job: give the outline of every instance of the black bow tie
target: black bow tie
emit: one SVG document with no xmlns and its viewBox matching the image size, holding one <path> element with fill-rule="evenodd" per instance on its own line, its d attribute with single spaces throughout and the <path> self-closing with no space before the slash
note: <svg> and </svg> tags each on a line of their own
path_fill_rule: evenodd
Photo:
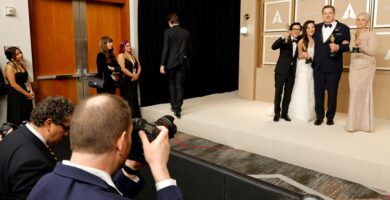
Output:
<svg viewBox="0 0 390 200">
<path fill-rule="evenodd" d="M 324 24 L 325 28 L 330 27 L 328 28 L 332 28 L 332 24 Z"/>
<path fill-rule="evenodd" d="M 292 40 L 293 43 L 297 43 L 298 41 L 295 39 Z"/>
</svg>

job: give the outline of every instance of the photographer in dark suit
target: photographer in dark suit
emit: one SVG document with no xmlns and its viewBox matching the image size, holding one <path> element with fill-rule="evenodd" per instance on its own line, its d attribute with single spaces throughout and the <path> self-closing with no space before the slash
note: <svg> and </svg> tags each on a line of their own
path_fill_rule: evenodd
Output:
<svg viewBox="0 0 390 200">
<path fill-rule="evenodd" d="M 189 58 L 190 60 L 191 48 L 190 33 L 186 30 L 179 26 L 179 20 L 178 16 L 174 13 L 168 15 L 168 23 L 170 28 L 165 30 L 164 35 L 164 40 L 162 56 L 161 60 L 160 73 L 163 74 L 167 73 L 169 78 L 169 82 L 170 98 L 171 109 L 174 113 L 176 117 L 181 118 L 181 108 L 183 103 L 184 87 L 184 82 L 187 68 L 190 68 Z"/>
<path fill-rule="evenodd" d="M 51 150 L 49 146 L 60 142 L 68 133 L 70 120 L 74 107 L 72 103 L 63 97 L 49 97 L 41 101 L 33 110 L 30 117 L 30 122 L 14 131 L 5 137 L 0 143 L 0 199 L 26 199 L 32 188 L 41 177 L 53 170 L 56 162 L 56 158 Z"/>
<path fill-rule="evenodd" d="M 326 115 L 327 121 L 327 125 L 333 125 L 334 123 L 333 119 L 335 115 L 337 103 L 337 97 L 339 81 L 340 80 L 343 68 L 343 52 L 349 51 L 350 31 L 349 27 L 335 20 L 335 8 L 331 5 L 325 5 L 322 10 L 322 14 L 324 22 L 316 25 L 316 32 L 314 36 L 315 44 L 313 64 L 314 89 L 315 95 L 315 105 L 316 119 L 314 123 L 316 125 L 321 125 L 325 114 L 324 107 L 324 96 L 325 90 L 327 90 L 328 98 L 328 102 Z"/>
<path fill-rule="evenodd" d="M 42 178 L 35 186 L 28 197 L 28 199 L 40 200 L 54 200 L 83 199 L 88 200 L 127 199 L 132 198 L 139 192 L 142 187 L 144 182 L 134 171 L 140 168 L 140 164 L 134 161 L 127 160 L 132 140 L 131 136 L 133 128 L 130 108 L 127 102 L 120 97 L 106 94 L 91 97 L 78 104 L 75 110 L 71 121 L 70 138 L 72 153 L 71 159 L 58 163 L 53 171 Z M 146 135 L 142 130 L 139 134 L 142 142 L 145 158 L 151 170 L 154 179 L 156 183 L 157 195 L 157 199 L 163 200 L 168 199 L 180 200 L 182 197 L 180 190 L 176 187 L 176 181 L 171 178 L 167 166 L 169 155 L 170 147 L 168 139 L 168 130 L 164 127 L 160 127 L 161 131 L 154 141 L 150 143 Z"/>
<path fill-rule="evenodd" d="M 279 57 L 276 65 L 275 72 L 275 86 L 274 109 L 274 116 L 273 121 L 278 122 L 280 117 L 285 119 L 287 121 L 291 121 L 288 115 L 288 110 L 295 78 L 296 64 L 298 54 L 297 47 L 298 38 L 302 27 L 301 27 L 300 23 L 296 22 L 290 25 L 288 30 L 283 36 L 279 38 L 273 43 L 272 48 L 274 50 L 280 49 Z M 282 108 L 279 106 L 282 100 Z M 283 102 L 282 99 L 282 92 L 283 94 Z"/>
</svg>

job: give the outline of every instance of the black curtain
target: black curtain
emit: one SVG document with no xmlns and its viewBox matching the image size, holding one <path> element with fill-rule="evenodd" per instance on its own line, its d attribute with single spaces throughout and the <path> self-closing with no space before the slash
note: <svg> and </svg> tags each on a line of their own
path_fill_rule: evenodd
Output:
<svg viewBox="0 0 390 200">
<path fill-rule="evenodd" d="M 169 13 L 177 13 L 180 20 L 180 26 L 186 29 L 190 32 L 192 41 L 192 51 L 191 68 L 187 73 L 185 84 L 184 94 L 185 98 L 197 97 L 210 94 L 237 90 L 238 86 L 239 56 L 239 46 L 240 6 L 240 0 L 140 0 L 138 11 L 139 57 L 142 68 L 142 73 L 140 79 L 141 105 L 146 106 L 161 103 L 169 102 L 169 91 L 168 80 L 166 76 L 159 73 L 160 64 L 163 42 L 163 34 L 165 29 L 168 28 L 167 17 Z"/>
</svg>

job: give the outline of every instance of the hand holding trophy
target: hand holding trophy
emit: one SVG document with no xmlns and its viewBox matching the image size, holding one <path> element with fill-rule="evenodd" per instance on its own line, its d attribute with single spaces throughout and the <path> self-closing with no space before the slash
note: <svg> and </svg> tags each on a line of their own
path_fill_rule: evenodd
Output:
<svg viewBox="0 0 390 200">
<path fill-rule="evenodd" d="M 331 57 L 332 58 L 337 56 L 336 52 L 335 52 L 331 49 L 329 53 L 329 57 Z M 330 44 L 334 44 L 335 40 L 335 38 L 333 34 L 333 32 L 330 36 L 329 41 L 330 39 Z"/>
<path fill-rule="evenodd" d="M 358 30 L 355 32 L 355 44 L 352 51 L 350 52 L 353 53 L 360 53 L 360 47 L 359 49 L 360 42 L 358 45 L 356 42 L 357 41 L 360 34 L 359 30 Z"/>
<path fill-rule="evenodd" d="M 285 27 L 286 29 L 286 33 L 284 35 L 284 43 L 287 43 L 285 44 L 289 43 L 290 39 L 291 31 L 289 29 L 290 25 L 288 24 L 287 23 Z"/>
<path fill-rule="evenodd" d="M 309 47 L 305 46 L 307 45 L 303 43 L 302 47 L 302 51 L 308 54 L 307 48 Z M 305 63 L 308 64 L 312 63 L 312 59 L 313 58 L 310 57 L 306 58 L 306 59 Z"/>
</svg>

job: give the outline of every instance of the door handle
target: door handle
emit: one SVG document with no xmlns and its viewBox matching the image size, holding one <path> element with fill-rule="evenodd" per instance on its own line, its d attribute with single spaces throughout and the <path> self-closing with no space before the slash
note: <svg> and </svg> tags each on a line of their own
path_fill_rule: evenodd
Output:
<svg viewBox="0 0 390 200">
<path fill-rule="evenodd" d="M 54 75 L 49 75 L 37 76 L 37 79 L 40 80 L 60 80 L 69 79 L 78 78 L 78 75 L 76 74 L 58 74 Z"/>
<path fill-rule="evenodd" d="M 47 75 L 37 76 L 37 79 L 40 80 L 59 80 L 72 79 L 76 78 L 80 80 L 86 80 L 89 78 L 87 77 L 96 76 L 97 73 L 88 73 L 87 69 L 77 69 L 77 72 L 74 74 L 63 74 Z"/>
</svg>

